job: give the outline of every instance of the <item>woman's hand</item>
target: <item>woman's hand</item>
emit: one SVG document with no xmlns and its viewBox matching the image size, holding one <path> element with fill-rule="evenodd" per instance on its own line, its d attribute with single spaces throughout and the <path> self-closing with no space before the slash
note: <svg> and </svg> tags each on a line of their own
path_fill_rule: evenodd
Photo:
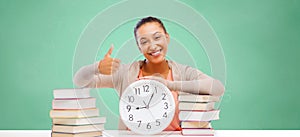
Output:
<svg viewBox="0 0 300 137">
<path fill-rule="evenodd" d="M 111 75 L 118 70 L 121 61 L 119 59 L 111 58 L 111 55 L 114 47 L 112 46 L 114 45 L 112 45 L 109 50 L 101 61 L 99 62 L 98 67 L 98 71 L 102 74 L 107 75 Z"/>
<path fill-rule="evenodd" d="M 146 79 L 151 80 L 155 80 L 165 85 L 166 86 L 171 90 L 173 90 L 170 85 L 171 85 L 171 83 L 172 81 L 167 80 L 162 77 L 158 76 L 153 75 L 155 76 L 150 76 L 140 77 L 139 80 Z"/>
</svg>

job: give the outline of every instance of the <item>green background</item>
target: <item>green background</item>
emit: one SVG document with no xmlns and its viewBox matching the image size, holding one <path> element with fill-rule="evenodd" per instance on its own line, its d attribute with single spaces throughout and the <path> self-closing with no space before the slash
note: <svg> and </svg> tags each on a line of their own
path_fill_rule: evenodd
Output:
<svg viewBox="0 0 300 137">
<path fill-rule="evenodd" d="M 182 1 L 200 13 L 209 23 L 218 37 L 223 49 L 226 61 L 226 92 L 221 103 L 221 119 L 213 122 L 213 128 L 217 129 L 300 129 L 299 84 L 300 57 L 299 53 L 300 49 L 300 1 L 294 0 L 250 0 L 246 1 L 234 0 L 190 0 L 186 1 Z M 0 0 L 0 80 L 1 85 L 0 100 L 0 129 L 51 129 L 51 121 L 49 114 L 53 97 L 52 90 L 58 88 L 72 88 L 73 68 L 72 64 L 76 46 L 81 34 L 94 16 L 120 1 L 112 0 L 62 0 L 34 1 Z M 93 96 L 97 97 L 100 114 L 107 117 L 106 129 L 117 129 L 118 95 L 111 89 L 95 89 L 91 91 Z M 132 30 L 136 20 L 123 25 L 112 33 L 101 46 L 97 59 L 102 57 L 109 47 L 110 43 L 114 42 L 116 49 L 127 39 L 133 37 Z M 196 40 L 190 37 L 180 26 L 166 21 L 166 26 L 170 34 L 185 45 L 198 44 Z M 210 69 L 209 62 L 203 50 L 186 46 L 192 56 L 199 58 L 192 65 L 210 75 Z M 183 62 L 179 58 L 173 57 L 174 61 Z M 115 57 L 122 56 L 113 52 Z M 129 8 L 142 5 L 133 5 Z M 137 48 L 134 52 L 138 53 Z"/>
</svg>

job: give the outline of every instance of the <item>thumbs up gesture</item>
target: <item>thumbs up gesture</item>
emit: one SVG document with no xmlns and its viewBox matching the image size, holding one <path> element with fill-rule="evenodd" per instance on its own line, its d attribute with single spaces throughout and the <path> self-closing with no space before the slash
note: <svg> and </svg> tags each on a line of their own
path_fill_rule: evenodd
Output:
<svg viewBox="0 0 300 137">
<path fill-rule="evenodd" d="M 114 46 L 113 48 L 113 44 L 105 55 L 104 58 L 100 61 L 98 65 L 98 69 L 100 73 L 106 75 L 110 75 L 117 71 L 119 67 L 121 61 L 119 59 L 111 58 L 111 56 Z"/>
</svg>

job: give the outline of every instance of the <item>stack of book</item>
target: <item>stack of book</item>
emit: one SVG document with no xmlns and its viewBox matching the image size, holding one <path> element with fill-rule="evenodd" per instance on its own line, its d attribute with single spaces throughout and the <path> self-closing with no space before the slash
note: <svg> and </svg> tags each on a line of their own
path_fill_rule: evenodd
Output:
<svg viewBox="0 0 300 137">
<path fill-rule="evenodd" d="M 182 135 L 195 136 L 213 136 L 214 134 L 214 130 L 211 125 L 210 121 L 219 119 L 219 110 L 216 110 L 214 106 L 215 102 L 219 101 L 219 97 L 207 95 L 184 94 L 183 94 L 179 94 L 178 101 L 179 99 L 179 120 L 181 121 Z"/>
<path fill-rule="evenodd" d="M 97 136 L 101 136 L 104 129 L 104 124 L 106 121 L 106 117 L 99 117 L 99 111 L 96 105 L 96 99 L 90 96 L 90 89 L 57 89 L 53 91 L 54 96 L 54 100 L 52 102 L 52 109 L 50 112 L 50 116 L 52 119 L 52 137 L 68 137 Z"/>
</svg>

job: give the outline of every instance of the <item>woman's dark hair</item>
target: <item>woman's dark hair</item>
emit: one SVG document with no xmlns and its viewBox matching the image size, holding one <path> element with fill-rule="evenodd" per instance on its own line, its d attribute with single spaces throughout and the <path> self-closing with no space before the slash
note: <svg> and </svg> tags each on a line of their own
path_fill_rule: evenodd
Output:
<svg viewBox="0 0 300 137">
<path fill-rule="evenodd" d="M 136 38 L 136 34 L 137 30 L 138 29 L 143 25 L 147 23 L 154 22 L 156 22 L 160 24 L 166 34 L 167 32 L 161 20 L 157 18 L 149 16 L 148 17 L 142 18 L 136 25 L 134 29 L 134 35 Z"/>
</svg>

